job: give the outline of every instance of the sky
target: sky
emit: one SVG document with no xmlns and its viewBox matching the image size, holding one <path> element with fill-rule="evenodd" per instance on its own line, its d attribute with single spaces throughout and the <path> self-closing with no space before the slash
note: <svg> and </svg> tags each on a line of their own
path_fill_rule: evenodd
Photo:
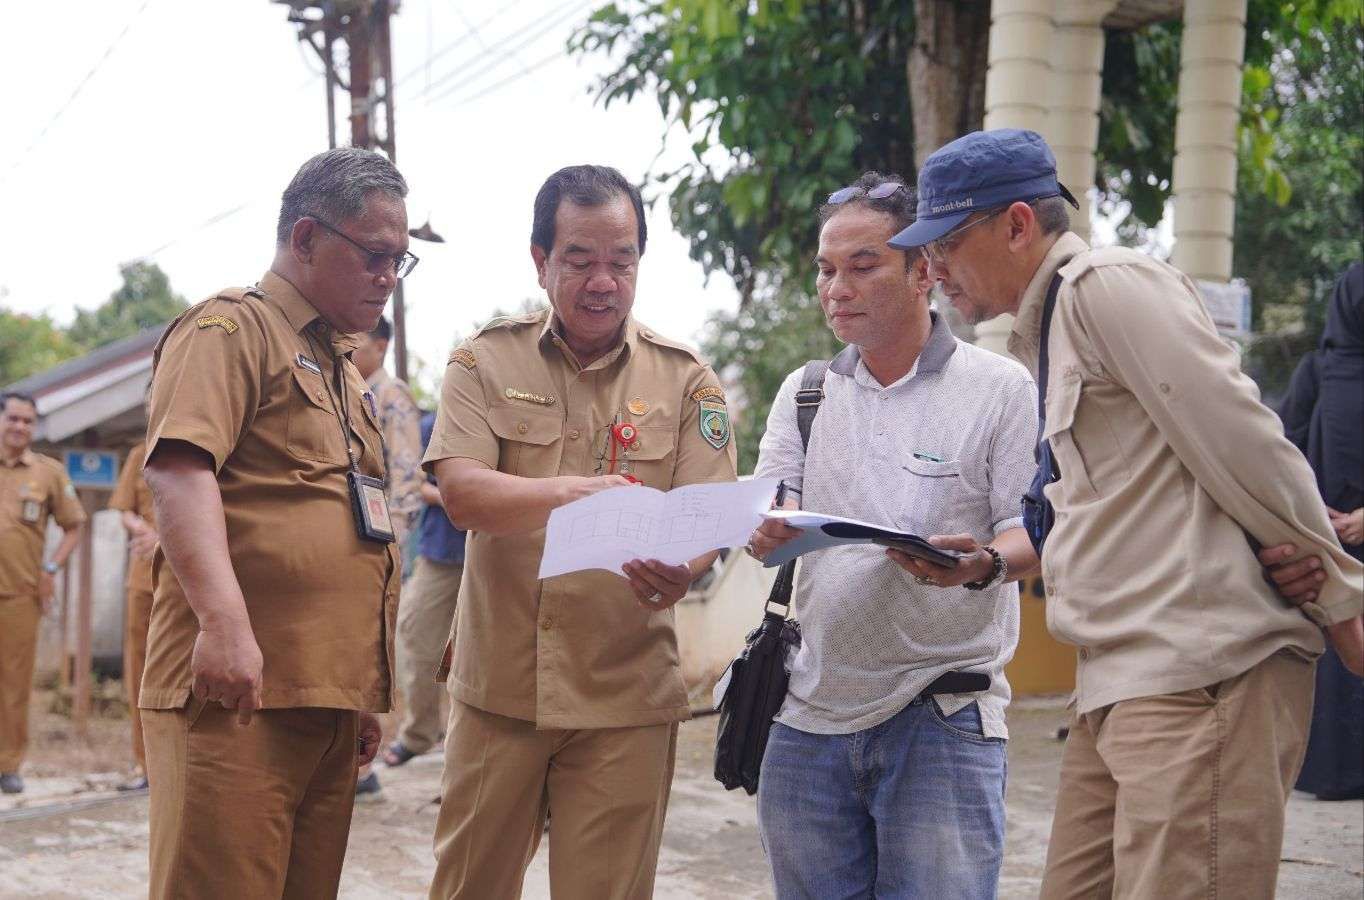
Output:
<svg viewBox="0 0 1364 900">
<path fill-rule="evenodd" d="M 0 82 L 8 85 L 0 145 L 0 306 L 69 323 L 76 309 L 93 309 L 119 286 L 119 264 L 143 257 L 167 271 L 173 288 L 193 303 L 223 287 L 255 282 L 271 262 L 279 195 L 301 162 L 327 145 L 321 61 L 299 42 L 285 5 L 264 0 L 79 0 L 11 5 L 0 33 Z M 438 375 L 454 340 L 492 312 L 543 297 L 528 250 L 533 196 L 547 175 L 564 165 L 588 162 L 614 165 L 632 180 L 686 161 L 691 151 L 684 135 L 673 134 L 663 155 L 665 123 L 652 94 L 605 110 L 587 90 L 608 60 L 564 56 L 564 42 L 595 5 L 584 0 L 405 0 L 393 21 L 397 161 L 409 184 L 408 217 L 414 227 L 429 219 L 446 244 L 412 242 L 421 263 L 405 284 L 409 347 Z M 732 282 L 720 272 L 708 281 L 669 222 L 665 198 L 649 213 L 650 240 L 641 267 L 635 309 L 638 318 L 671 336 L 694 344 L 709 311 L 738 305 Z M 348 121 L 338 118 L 338 141 L 349 139 Z M 347 99 L 338 91 L 339 117 Z"/>
</svg>

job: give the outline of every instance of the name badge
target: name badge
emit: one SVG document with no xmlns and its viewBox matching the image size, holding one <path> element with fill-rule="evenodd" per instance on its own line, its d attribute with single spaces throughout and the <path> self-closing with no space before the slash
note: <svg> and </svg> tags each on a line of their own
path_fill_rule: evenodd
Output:
<svg viewBox="0 0 1364 900">
<path fill-rule="evenodd" d="M 361 538 L 380 543 L 392 543 L 397 539 L 387 504 L 385 485 L 382 480 L 352 471 L 348 473 L 352 507 L 356 522 L 357 532 Z"/>
<path fill-rule="evenodd" d="M 300 352 L 296 357 L 296 361 L 299 366 L 308 370 L 320 376 L 322 373 L 321 367 L 314 361 Z"/>
<path fill-rule="evenodd" d="M 35 524 L 39 522 L 41 515 L 41 505 L 37 500 L 29 499 L 22 501 L 21 512 L 21 517 L 22 521 L 28 524 Z"/>
</svg>

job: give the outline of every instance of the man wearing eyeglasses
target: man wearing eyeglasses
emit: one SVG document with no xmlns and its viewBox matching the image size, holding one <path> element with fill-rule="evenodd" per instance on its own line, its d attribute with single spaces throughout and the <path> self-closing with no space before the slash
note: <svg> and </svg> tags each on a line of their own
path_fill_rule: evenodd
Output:
<svg viewBox="0 0 1364 900">
<path fill-rule="evenodd" d="M 371 761 L 381 741 L 376 714 L 392 708 L 393 640 L 399 575 L 393 517 L 384 505 L 385 467 L 380 427 L 366 382 L 349 357 L 376 324 L 398 280 L 417 262 L 407 251 L 406 183 L 388 159 L 349 147 L 320 154 L 305 162 L 283 194 L 274 262 L 256 286 L 226 290 L 190 309 L 169 326 L 156 350 L 144 473 L 155 499 L 161 541 L 153 561 L 154 597 L 141 699 L 151 805 L 151 897 L 332 897 L 337 889 L 354 800 L 357 767 Z"/>
<path fill-rule="evenodd" d="M 796 423 L 803 369 L 788 375 L 772 405 L 755 474 L 780 478 L 788 485 L 787 506 L 862 520 L 917 534 L 963 555 L 955 568 L 929 567 L 898 551 L 865 544 L 836 547 L 804 556 L 796 599 L 804 641 L 793 663 L 788 694 L 769 736 L 758 785 L 759 824 L 779 900 L 834 897 L 994 897 L 1003 858 L 1008 686 L 1003 670 L 1018 643 L 1018 580 L 1037 565 L 1021 524 L 1018 500 L 1032 474 L 1035 394 L 1031 378 L 1019 364 L 954 338 L 943 315 L 929 308 L 927 271 L 922 257 L 889 248 L 885 242 L 915 219 L 913 189 L 873 172 L 831 195 L 821 211 L 816 287 L 830 329 L 848 346 L 830 362 L 806 448 Z M 800 532 L 769 521 L 754 532 L 749 551 L 763 558 Z"/>
<path fill-rule="evenodd" d="M 1041 895 L 1047 898 L 1202 896 L 1269 897 L 1274 893 L 1283 832 L 1284 807 L 1303 757 L 1312 704 L 1314 658 L 1323 651 L 1323 631 L 1352 671 L 1364 670 L 1364 568 L 1341 548 L 1317 492 L 1313 474 L 1218 334 L 1192 281 L 1171 267 L 1125 247 L 1093 250 L 1070 231 L 1054 157 L 1040 136 L 1030 131 L 998 130 L 968 134 L 933 153 L 919 172 L 919 219 L 890 242 L 895 248 L 923 248 L 934 276 L 957 308 L 972 322 L 1014 313 L 1009 350 L 1036 371 L 1045 396 L 1039 453 L 1053 457 L 1060 477 L 1044 489 L 1056 514 L 1041 555 L 1051 633 L 1079 648 L 1074 705 Z"/>
<path fill-rule="evenodd" d="M 549 884 L 554 897 L 644 900 L 651 898 L 681 719 L 690 715 L 680 668 L 672 608 L 717 556 L 711 552 L 682 565 L 635 559 L 619 573 L 591 570 L 538 581 L 536 575 L 550 510 L 597 492 L 638 482 L 665 491 L 680 485 L 734 480 L 736 457 L 722 391 L 714 372 L 691 350 L 666 338 L 634 319 L 635 284 L 648 233 L 640 191 L 612 167 L 583 165 L 562 169 L 546 179 L 535 199 L 529 252 L 552 309 L 490 323 L 453 352 L 446 371 L 436 425 L 426 455 L 452 523 L 469 531 L 453 644 L 444 667 L 451 703 L 435 846 L 437 866 L 430 892 L 432 900 L 512 900 L 520 896 L 524 876 L 549 814 Z"/>
</svg>

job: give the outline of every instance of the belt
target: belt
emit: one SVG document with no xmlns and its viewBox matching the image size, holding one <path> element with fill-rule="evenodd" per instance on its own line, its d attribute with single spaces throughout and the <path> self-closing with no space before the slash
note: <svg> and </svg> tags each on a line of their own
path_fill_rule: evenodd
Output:
<svg viewBox="0 0 1364 900">
<path fill-rule="evenodd" d="M 992 683 L 990 676 L 984 673 L 950 671 L 938 677 L 920 693 L 920 698 L 941 694 L 973 693 L 988 690 Z"/>
</svg>

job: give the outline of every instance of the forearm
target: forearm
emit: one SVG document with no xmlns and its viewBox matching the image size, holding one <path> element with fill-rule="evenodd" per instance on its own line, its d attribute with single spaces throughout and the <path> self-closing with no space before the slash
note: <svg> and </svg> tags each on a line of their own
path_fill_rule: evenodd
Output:
<svg viewBox="0 0 1364 900">
<path fill-rule="evenodd" d="M 430 506 L 443 506 L 441 495 L 439 489 L 434 485 L 428 482 L 423 482 L 420 488 L 420 495 L 424 504 Z"/>
<path fill-rule="evenodd" d="M 574 477 L 527 478 L 494 471 L 470 459 L 447 459 L 437 463 L 435 468 L 442 504 L 453 525 L 467 531 L 478 531 L 500 536 L 531 532 L 545 527 L 551 510 L 564 503 L 566 489 Z"/>
<path fill-rule="evenodd" d="M 1018 527 L 1001 532 L 990 544 L 1004 559 L 1007 565 L 1007 581 L 1021 580 L 1037 573 L 1040 563 L 1024 528 Z"/>
<path fill-rule="evenodd" d="M 688 562 L 688 567 L 691 573 L 691 579 L 693 582 L 710 568 L 719 556 L 719 550 L 714 550 L 706 553 Z"/>
<path fill-rule="evenodd" d="M 212 468 L 205 466 L 168 465 L 164 468 L 148 466 L 147 478 L 153 492 L 162 549 L 203 631 L 215 631 L 225 627 L 250 626 L 243 595 L 231 564 L 221 495 Z"/>
<path fill-rule="evenodd" d="M 82 531 L 87 525 L 79 525 L 65 531 L 61 540 L 54 552 L 51 562 L 60 567 L 64 566 L 81 538 Z"/>
</svg>

